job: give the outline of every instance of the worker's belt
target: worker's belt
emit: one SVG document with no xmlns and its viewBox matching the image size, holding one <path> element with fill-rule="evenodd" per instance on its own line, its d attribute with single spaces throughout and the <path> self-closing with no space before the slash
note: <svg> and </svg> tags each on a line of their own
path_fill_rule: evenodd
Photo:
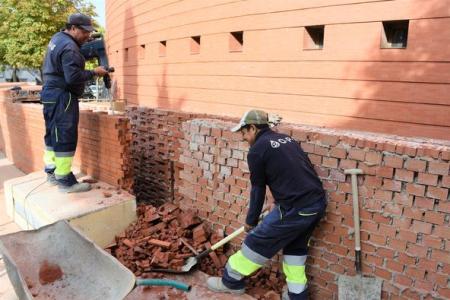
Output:
<svg viewBox="0 0 450 300">
<path fill-rule="evenodd" d="M 63 76 L 51 75 L 44 75 L 44 78 L 45 86 L 49 88 L 59 88 L 65 90 L 67 89 L 67 85 Z"/>
</svg>

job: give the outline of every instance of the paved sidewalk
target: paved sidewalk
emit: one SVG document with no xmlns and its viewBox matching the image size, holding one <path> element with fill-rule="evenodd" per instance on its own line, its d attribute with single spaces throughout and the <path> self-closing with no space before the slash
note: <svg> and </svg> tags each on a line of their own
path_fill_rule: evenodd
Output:
<svg viewBox="0 0 450 300">
<path fill-rule="evenodd" d="M 4 154 L 0 151 L 0 235 L 2 235 L 18 231 L 21 229 L 7 216 L 5 206 L 3 186 L 4 181 L 25 175 L 25 174 L 16 168 L 10 161 L 6 159 Z M 15 293 L 7 275 L 6 272 L 3 261 L 4 260 L 0 259 L 0 299 L 5 300 L 16 300 L 18 299 Z"/>
</svg>

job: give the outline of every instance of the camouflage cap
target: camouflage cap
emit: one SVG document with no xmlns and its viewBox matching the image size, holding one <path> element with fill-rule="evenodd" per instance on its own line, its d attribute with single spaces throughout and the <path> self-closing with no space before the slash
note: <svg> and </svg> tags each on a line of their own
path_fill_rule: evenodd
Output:
<svg viewBox="0 0 450 300">
<path fill-rule="evenodd" d="M 236 132 L 241 130 L 241 129 L 247 125 L 256 124 L 254 125 L 263 124 L 269 124 L 268 114 L 265 112 L 261 110 L 250 110 L 245 113 L 238 124 L 230 130 L 233 132 Z"/>
</svg>

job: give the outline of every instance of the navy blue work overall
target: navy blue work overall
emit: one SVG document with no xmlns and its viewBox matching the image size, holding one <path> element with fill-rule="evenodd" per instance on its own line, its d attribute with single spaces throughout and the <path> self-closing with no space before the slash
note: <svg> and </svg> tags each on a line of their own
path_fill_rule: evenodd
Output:
<svg viewBox="0 0 450 300">
<path fill-rule="evenodd" d="M 70 185 L 77 183 L 71 171 L 71 167 L 77 144 L 78 136 L 79 109 L 78 102 L 78 98 L 83 94 L 85 82 L 93 78 L 95 73 L 84 70 L 85 66 L 85 60 L 80 51 L 80 47 L 77 43 L 68 33 L 62 32 L 58 32 L 52 38 L 49 44 L 43 66 L 44 84 L 41 95 L 41 100 L 43 104 L 43 112 L 45 121 L 46 131 L 44 139 L 46 148 L 44 153 L 45 171 L 50 174 L 54 173 L 57 180 L 63 184 Z"/>
<path fill-rule="evenodd" d="M 283 250 L 283 271 L 286 277 L 288 292 L 290 299 L 307 299 L 307 279 L 305 271 L 305 264 L 307 257 L 308 243 L 314 229 L 325 212 L 327 201 L 322 185 L 310 161 L 297 142 L 288 136 L 274 132 L 268 128 L 262 130 L 257 134 L 255 143 L 251 147 L 247 158 L 249 166 L 252 186 L 249 211 L 245 222 L 250 225 L 256 225 L 264 202 L 266 184 L 274 197 L 276 206 L 246 237 L 240 250 L 229 258 L 222 279 L 223 284 L 227 287 L 233 289 L 243 289 L 245 285 L 244 279 L 260 268 L 279 251 Z"/>
</svg>

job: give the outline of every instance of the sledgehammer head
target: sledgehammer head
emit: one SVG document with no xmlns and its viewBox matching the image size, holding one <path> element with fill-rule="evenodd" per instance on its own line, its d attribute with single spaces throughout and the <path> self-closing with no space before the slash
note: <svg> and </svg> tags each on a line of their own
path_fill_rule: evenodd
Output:
<svg viewBox="0 0 450 300">
<path fill-rule="evenodd" d="M 359 169 L 346 169 L 345 171 L 344 169 L 344 174 L 348 174 L 353 175 L 353 174 L 358 175 L 363 174 L 363 170 Z"/>
</svg>

